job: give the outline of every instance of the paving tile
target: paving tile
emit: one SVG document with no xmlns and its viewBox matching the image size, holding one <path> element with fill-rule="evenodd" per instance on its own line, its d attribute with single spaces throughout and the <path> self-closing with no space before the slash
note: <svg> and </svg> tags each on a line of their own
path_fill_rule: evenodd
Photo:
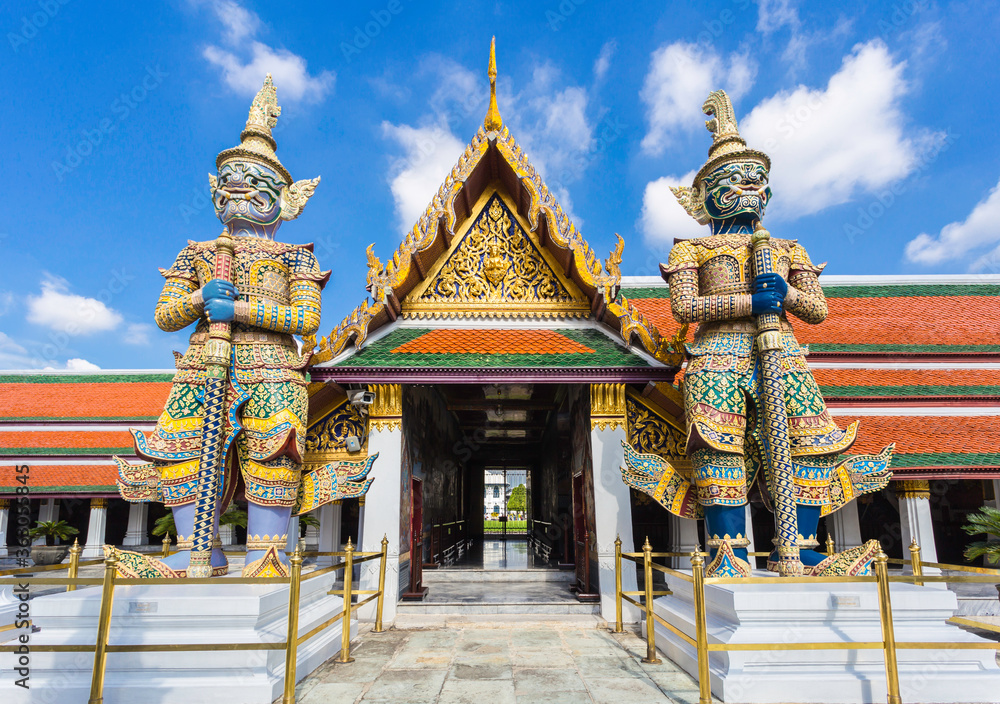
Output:
<svg viewBox="0 0 1000 704">
<path fill-rule="evenodd" d="M 448 680 L 444 684 L 437 704 L 517 704 L 512 680 L 477 681 Z M 547 701 L 544 697 L 535 700 L 540 702 Z"/>
<path fill-rule="evenodd" d="M 517 704 L 540 704 L 541 701 L 545 704 L 592 704 L 593 700 L 587 692 L 583 691 L 571 691 L 569 692 L 546 692 L 541 699 L 538 693 L 524 694 L 517 694 L 516 697 Z"/>
<path fill-rule="evenodd" d="M 364 690 L 366 683 L 320 683 L 308 691 L 304 696 L 297 694 L 296 701 L 300 704 L 350 704 L 356 701 Z"/>
<path fill-rule="evenodd" d="M 437 700 L 446 676 L 446 671 L 442 670 L 387 670 L 380 675 L 365 695 L 362 701 L 369 702 L 383 701 L 398 704 L 434 704 Z"/>
<path fill-rule="evenodd" d="M 453 655 L 450 650 L 408 649 L 404 648 L 399 651 L 387 665 L 387 669 L 397 670 L 402 669 L 447 669 L 450 665 Z"/>
<path fill-rule="evenodd" d="M 548 700 L 549 693 L 576 691 L 586 691 L 586 686 L 583 680 L 575 670 L 524 668 L 516 668 L 513 672 L 516 694 L 527 694 L 534 693 L 538 695 L 544 692 L 544 698 Z"/>
<path fill-rule="evenodd" d="M 572 656 L 568 652 L 545 650 L 514 650 L 512 654 L 512 662 L 515 667 L 536 668 L 552 668 L 575 669 L 576 665 Z"/>
<path fill-rule="evenodd" d="M 596 704 L 621 704 L 626 701 L 630 704 L 661 704 L 669 700 L 654 682 L 644 676 L 623 676 L 611 678 L 594 678 L 585 674 L 585 682 L 591 696 Z"/>
<path fill-rule="evenodd" d="M 374 681 L 385 668 L 388 659 L 377 661 L 364 661 L 359 659 L 352 663 L 337 664 L 317 677 L 319 682 L 326 683 L 346 682 L 357 683 L 365 683 Z M 310 677 L 316 677 L 315 673 Z"/>
<path fill-rule="evenodd" d="M 454 663 L 449 671 L 448 678 L 464 680 L 495 680 L 512 678 L 512 668 L 509 663 L 497 664 L 483 662 L 481 663 Z"/>
</svg>

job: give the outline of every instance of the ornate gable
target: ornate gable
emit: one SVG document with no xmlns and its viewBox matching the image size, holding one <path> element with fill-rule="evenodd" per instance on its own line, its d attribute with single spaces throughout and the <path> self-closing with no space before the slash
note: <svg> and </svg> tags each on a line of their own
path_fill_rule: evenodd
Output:
<svg viewBox="0 0 1000 704">
<path fill-rule="evenodd" d="M 590 300 L 558 270 L 550 255 L 531 236 L 514 211 L 497 191 L 489 191 L 479 200 L 477 214 L 469 220 L 466 231 L 455 238 L 451 246 L 429 273 L 428 277 L 407 296 L 401 305 L 403 317 L 453 316 L 498 317 L 537 315 L 548 317 L 565 316 L 587 317 L 590 313 Z"/>
</svg>

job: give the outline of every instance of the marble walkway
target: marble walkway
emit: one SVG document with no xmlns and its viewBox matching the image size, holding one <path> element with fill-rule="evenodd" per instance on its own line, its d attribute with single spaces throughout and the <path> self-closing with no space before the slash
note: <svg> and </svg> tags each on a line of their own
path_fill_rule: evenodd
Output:
<svg viewBox="0 0 1000 704">
<path fill-rule="evenodd" d="M 344 665 L 327 662 L 298 685 L 296 701 L 302 704 L 349 704 L 353 702 L 381 702 L 397 704 L 623 704 L 698 703 L 697 682 L 667 660 L 657 665 L 641 664 L 646 645 L 635 633 L 613 634 L 604 629 L 563 626 L 543 629 L 496 623 L 493 627 L 462 627 L 437 630 L 390 630 L 381 635 L 364 633 L 352 653 L 357 661 Z"/>
</svg>

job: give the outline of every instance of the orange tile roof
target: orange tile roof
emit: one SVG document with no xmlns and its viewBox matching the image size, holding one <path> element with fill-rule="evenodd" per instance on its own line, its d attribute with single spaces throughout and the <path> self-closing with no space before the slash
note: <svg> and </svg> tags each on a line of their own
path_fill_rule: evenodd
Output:
<svg viewBox="0 0 1000 704">
<path fill-rule="evenodd" d="M 827 298 L 829 313 L 826 321 L 816 326 L 793 321 L 797 338 L 800 343 L 844 344 L 981 345 L 1000 345 L 1000 326 L 998 322 L 997 298 L 984 296 L 915 296 L 911 297 Z"/>
<path fill-rule="evenodd" d="M 596 351 L 553 330 L 479 329 L 437 329 L 424 334 L 393 349 L 393 353 L 417 354 L 424 353 L 461 354 L 560 354 L 579 353 L 592 354 Z"/>
<path fill-rule="evenodd" d="M 115 465 L 36 465 L 26 462 L 30 468 L 29 481 L 35 492 L 80 488 L 93 488 L 108 491 L 115 491 L 117 472 Z M 20 486 L 16 480 L 17 474 L 6 466 L 0 473 L 0 490 Z M 11 490 L 2 493 L 10 494 Z"/>
<path fill-rule="evenodd" d="M 6 448 L 69 449 L 98 448 L 132 448 L 132 438 L 128 431 L 122 430 L 52 431 L 7 431 L 0 427 L 0 454 L 7 454 Z"/>
<path fill-rule="evenodd" d="M 901 297 L 827 298 L 829 313 L 827 320 L 818 325 L 811 325 L 790 317 L 799 343 L 860 345 L 865 344 L 894 345 L 1000 345 L 1000 311 L 997 307 L 997 298 L 990 296 L 907 296 Z M 681 326 L 672 318 L 669 298 L 629 298 L 631 302 L 654 324 L 662 335 L 672 337 Z M 692 337 L 695 325 L 687 337 Z"/>
<path fill-rule="evenodd" d="M 1000 370 L 984 369 L 836 369 L 816 368 L 811 370 L 819 386 L 904 386 L 909 385 L 934 386 L 977 386 L 1000 385 Z"/>
<path fill-rule="evenodd" d="M 93 383 L 0 383 L 0 418 L 128 418 L 159 417 L 171 389 L 170 382 L 140 382 L 122 383 L 97 382 Z"/>
<path fill-rule="evenodd" d="M 1000 424 L 994 416 L 858 416 L 837 415 L 834 420 L 843 428 L 854 420 L 861 420 L 857 442 L 850 452 L 875 452 L 891 442 L 895 442 L 897 454 L 932 453 L 996 453 L 1000 447 Z"/>
</svg>

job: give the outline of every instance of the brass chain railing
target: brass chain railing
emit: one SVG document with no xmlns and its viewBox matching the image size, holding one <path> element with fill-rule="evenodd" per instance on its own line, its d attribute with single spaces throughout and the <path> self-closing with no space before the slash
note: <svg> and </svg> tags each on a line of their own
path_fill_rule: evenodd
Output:
<svg viewBox="0 0 1000 704">
<path fill-rule="evenodd" d="M 644 611 L 646 629 L 647 653 L 643 663 L 659 664 L 655 642 L 655 623 L 661 625 L 697 651 L 699 704 L 712 704 L 709 662 L 710 652 L 794 650 L 851 650 L 878 649 L 883 651 L 886 679 L 888 704 L 902 704 L 896 651 L 904 649 L 977 649 L 1000 650 L 1000 642 L 896 642 L 894 632 L 890 588 L 890 583 L 910 583 L 918 586 L 928 583 L 995 583 L 1000 576 L 1000 570 L 920 561 L 920 548 L 915 542 L 910 546 L 911 560 L 889 559 L 880 548 L 874 562 L 874 572 L 871 576 L 789 577 L 709 577 L 705 575 L 706 552 L 653 552 L 647 537 L 641 552 L 622 553 L 620 538 L 615 541 L 616 597 L 616 633 L 623 633 L 622 602 L 627 601 Z M 705 587 L 712 585 L 761 584 L 777 586 L 805 583 L 876 583 L 882 640 L 865 642 L 751 643 L 709 643 Z M 692 583 L 696 634 L 694 639 L 654 612 L 654 597 L 668 595 L 671 591 L 653 591 L 653 571 Z M 631 561 L 643 567 L 645 583 L 643 591 L 622 591 L 622 559 Z M 655 563 L 653 558 L 688 557 L 691 561 L 691 572 L 687 573 Z M 949 622 L 1000 633 L 1000 627 L 953 616 Z M 889 575 L 888 563 L 911 566 L 912 575 Z M 975 574 L 971 576 L 923 574 L 924 567 Z M 768 556 L 768 552 L 751 552 L 750 557 Z M 827 542 L 827 554 L 833 553 L 832 541 Z"/>
<path fill-rule="evenodd" d="M 66 585 L 68 592 L 80 586 L 102 586 L 101 605 L 95 645 L 31 645 L 32 652 L 94 652 L 94 660 L 89 704 L 102 704 L 108 652 L 159 652 L 286 650 L 282 704 L 295 704 L 297 648 L 337 621 L 342 620 L 342 636 L 341 649 L 337 662 L 346 663 L 355 661 L 350 655 L 350 627 L 352 615 L 362 606 L 377 598 L 375 623 L 372 632 L 383 632 L 382 619 L 388 539 L 384 536 L 379 552 L 357 552 L 349 539 L 343 552 L 304 552 L 297 548 L 289 557 L 291 565 L 290 577 L 256 578 L 229 578 L 135 579 L 118 577 L 116 558 L 79 561 L 81 550 L 76 542 L 68 564 L 19 568 L 0 571 L 0 586 L 17 585 Z M 237 584 L 270 585 L 289 585 L 288 626 L 285 641 L 262 643 L 166 644 L 144 644 L 122 645 L 108 643 L 112 616 L 115 586 L 192 585 L 233 585 Z M 343 611 L 303 634 L 298 636 L 299 602 L 302 582 L 344 569 L 343 588 L 326 592 L 343 597 Z M 376 559 L 380 561 L 378 590 L 353 590 L 353 566 Z M 344 561 L 301 575 L 304 557 L 341 557 Z M 105 569 L 103 578 L 81 578 L 77 576 L 80 567 L 103 564 Z M 69 577 L 52 577 L 4 578 L 9 576 L 67 569 Z M 15 653 L 20 646 L 0 645 L 0 652 Z M 367 598 L 354 601 L 359 595 Z"/>
</svg>

